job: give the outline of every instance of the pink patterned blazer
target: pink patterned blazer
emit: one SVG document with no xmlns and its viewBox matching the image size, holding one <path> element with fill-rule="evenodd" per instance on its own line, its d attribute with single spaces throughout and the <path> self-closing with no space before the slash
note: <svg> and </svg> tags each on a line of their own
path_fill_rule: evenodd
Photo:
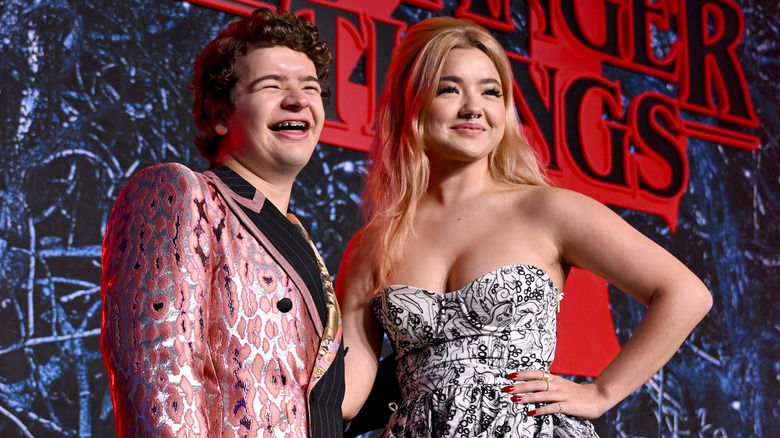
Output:
<svg viewBox="0 0 780 438">
<path fill-rule="evenodd" d="M 271 203 L 225 166 L 200 174 L 178 164 L 161 164 L 138 172 L 120 193 L 110 217 L 103 245 L 101 289 L 103 296 L 101 347 L 109 378 L 119 437 L 150 436 L 190 437 L 341 436 L 341 402 L 344 390 L 340 316 L 328 273 L 299 222 L 289 214 L 286 219 Z M 308 275 L 289 257 L 307 252 L 314 267 Z M 238 178 L 255 193 L 237 193 L 225 182 Z M 281 251 L 278 244 L 293 246 Z"/>
</svg>

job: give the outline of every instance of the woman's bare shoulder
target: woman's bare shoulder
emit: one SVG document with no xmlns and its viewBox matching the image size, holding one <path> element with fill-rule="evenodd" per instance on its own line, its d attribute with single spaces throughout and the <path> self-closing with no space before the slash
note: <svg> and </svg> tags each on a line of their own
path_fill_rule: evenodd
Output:
<svg viewBox="0 0 780 438">
<path fill-rule="evenodd" d="M 340 300 L 346 298 L 342 295 L 348 291 L 348 295 L 354 297 L 356 291 L 363 291 L 370 293 L 367 289 L 370 289 L 375 269 L 374 264 L 374 243 L 378 233 L 369 228 L 362 228 L 355 233 L 348 243 L 340 264 L 336 280 L 336 291 Z"/>
<path fill-rule="evenodd" d="M 345 250 L 345 256 L 356 257 L 363 259 L 370 254 L 378 236 L 378 234 L 375 229 L 364 227 L 356 232 L 350 239 Z"/>
<path fill-rule="evenodd" d="M 573 190 L 546 186 L 522 186 L 514 190 L 511 200 L 513 219 L 516 223 L 521 223 L 525 227 L 531 227 L 540 233 L 546 233 L 557 241 L 572 232 L 578 232 L 585 224 L 613 224 L 615 214 L 601 202 Z"/>
<path fill-rule="evenodd" d="M 527 210 L 548 214 L 558 214 L 570 212 L 574 209 L 591 208 L 599 206 L 604 208 L 603 204 L 588 196 L 573 190 L 558 187 L 529 185 L 521 185 L 512 190 L 513 196 L 517 203 L 516 206 Z"/>
<path fill-rule="evenodd" d="M 591 198 L 574 191 L 562 188 L 548 186 L 528 185 L 518 185 L 506 189 L 506 193 L 511 206 L 520 213 L 536 215 L 556 215 L 566 212 L 573 204 L 578 205 L 583 203 L 594 202 Z"/>
</svg>

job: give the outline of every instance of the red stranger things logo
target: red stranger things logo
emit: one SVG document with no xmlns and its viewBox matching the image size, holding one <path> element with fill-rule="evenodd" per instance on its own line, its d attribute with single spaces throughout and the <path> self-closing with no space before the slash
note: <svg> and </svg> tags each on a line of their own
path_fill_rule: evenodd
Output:
<svg viewBox="0 0 780 438">
<path fill-rule="evenodd" d="M 545 161 L 555 185 L 574 189 L 608 204 L 658 215 L 675 231 L 679 204 L 688 182 L 687 139 L 696 138 L 733 148 L 758 149 L 759 139 L 741 131 L 759 126 L 736 51 L 744 32 L 743 11 L 731 0 L 526 0 L 510 14 L 510 0 L 460 0 L 454 8 L 440 0 L 369 1 L 361 0 L 281 0 L 276 2 L 213 0 L 188 0 L 238 15 L 248 15 L 259 6 L 289 10 L 314 22 L 335 53 L 329 82 L 333 93 L 321 139 L 323 143 L 366 151 L 372 141 L 374 112 L 394 46 L 408 25 L 391 17 L 400 6 L 470 19 L 488 28 L 504 43 L 514 71 L 517 108 L 530 140 Z M 559 350 L 554 370 L 571 374 L 596 375 L 619 349 L 612 326 L 605 281 L 580 271 L 567 282 L 567 294 L 559 320 Z M 638 76 L 658 89 L 623 95 L 624 85 L 608 77 L 607 71 L 616 69 Z M 602 333 L 588 340 L 579 336 L 583 325 Z"/>
</svg>

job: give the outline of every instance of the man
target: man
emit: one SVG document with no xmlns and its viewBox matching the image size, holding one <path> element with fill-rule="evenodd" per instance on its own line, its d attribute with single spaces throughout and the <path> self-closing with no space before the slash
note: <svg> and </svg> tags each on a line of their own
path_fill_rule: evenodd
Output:
<svg viewBox="0 0 780 438">
<path fill-rule="evenodd" d="M 294 179 L 312 155 L 324 122 L 324 102 L 329 96 L 326 79 L 331 53 L 313 25 L 289 13 L 277 14 L 262 8 L 248 18 L 236 20 L 204 49 L 195 62 L 193 115 L 202 135 L 195 141 L 201 153 L 213 166 L 202 174 L 178 164 L 161 164 L 141 171 L 124 187 L 113 209 L 104 242 L 102 289 L 104 301 L 101 346 L 109 377 L 118 436 L 239 436 L 342 437 L 341 401 L 344 391 L 340 317 L 328 272 L 299 222 L 287 210 Z"/>
</svg>

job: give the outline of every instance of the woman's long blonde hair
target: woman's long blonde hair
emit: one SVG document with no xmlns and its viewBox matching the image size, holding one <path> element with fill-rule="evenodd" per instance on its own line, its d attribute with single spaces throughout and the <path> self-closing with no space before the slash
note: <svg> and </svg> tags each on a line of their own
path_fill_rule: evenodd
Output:
<svg viewBox="0 0 780 438">
<path fill-rule="evenodd" d="M 371 161 L 367 183 L 363 195 L 363 205 L 367 230 L 373 237 L 374 246 L 371 254 L 374 260 L 373 285 L 375 290 L 384 286 L 403 249 L 402 244 L 411 231 L 417 207 L 427 189 L 430 167 L 426 152 L 424 127 L 426 116 L 439 84 L 439 79 L 445 58 L 453 48 L 477 48 L 491 59 L 499 73 L 506 112 L 506 126 L 504 135 L 498 146 L 488 156 L 490 174 L 496 181 L 511 184 L 547 185 L 546 179 L 536 154 L 523 136 L 512 96 L 513 78 L 509 61 L 502 47 L 488 31 L 471 21 L 449 17 L 435 17 L 420 22 L 411 27 L 395 49 L 378 107 L 376 123 L 377 128 L 370 156 Z"/>
</svg>

